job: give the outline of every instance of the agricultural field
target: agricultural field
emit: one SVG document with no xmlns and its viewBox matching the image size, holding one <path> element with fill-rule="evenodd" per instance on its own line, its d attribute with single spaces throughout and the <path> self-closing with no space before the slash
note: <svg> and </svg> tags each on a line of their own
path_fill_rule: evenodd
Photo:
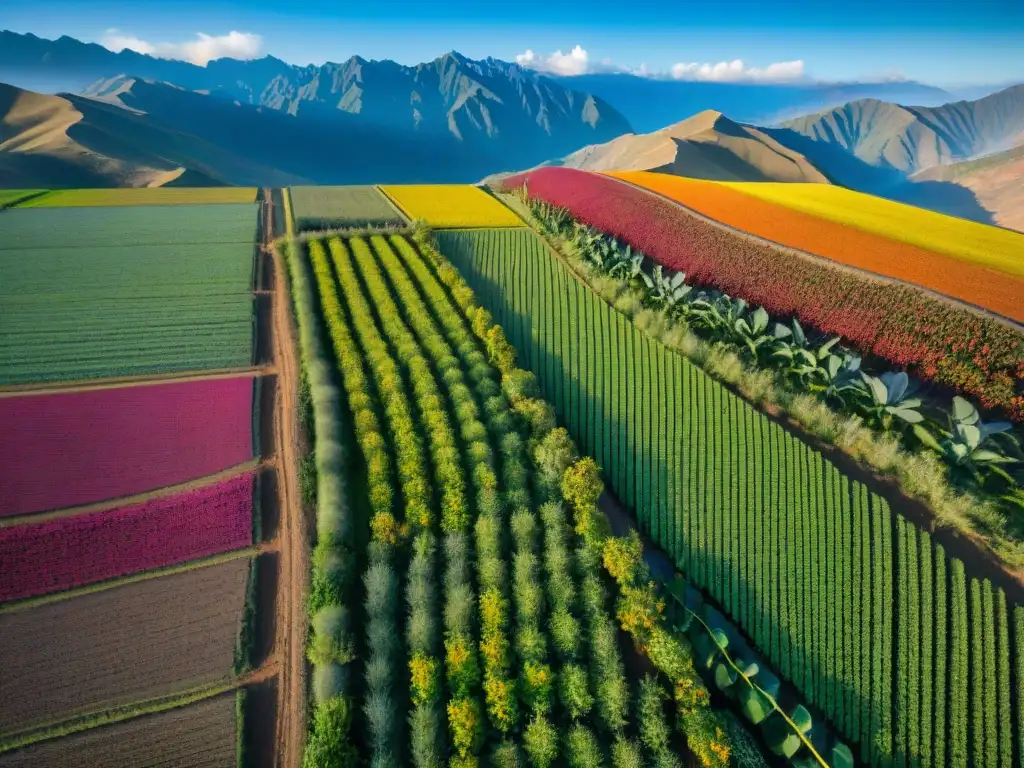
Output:
<svg viewBox="0 0 1024 768">
<path fill-rule="evenodd" d="M 376 186 L 302 186 L 289 188 L 295 227 L 298 231 L 312 231 L 342 228 L 404 226 L 408 223 L 386 196 Z"/>
<path fill-rule="evenodd" d="M 256 188 L 226 187 L 193 188 L 176 187 L 148 188 L 74 189 L 48 191 L 18 206 L 22 208 L 150 206 L 203 205 L 255 203 L 257 194 Z"/>
<path fill-rule="evenodd" d="M 653 679 L 642 686 L 629 677 L 617 639 L 618 625 L 601 572 L 601 551 L 607 539 L 597 523 L 595 465 L 579 457 L 564 431 L 555 429 L 550 407 L 535 399 L 531 376 L 514 368 L 515 353 L 449 264 L 400 235 L 310 241 L 291 253 L 291 265 L 305 360 L 317 409 L 318 531 L 310 598 L 314 710 L 306 760 L 321 765 L 340 756 L 339 733 L 367 760 L 426 766 L 448 761 L 512 760 L 520 749 L 542 766 L 564 754 L 580 765 L 600 765 L 613 750 L 620 760 L 667 759 L 671 731 L 662 705 L 669 692 Z M 693 691 L 694 701 L 678 704 L 690 749 L 709 765 L 725 766 L 729 749 L 690 662 L 676 656 L 667 681 Z M 342 398 L 355 431 L 347 438 L 331 416 L 339 401 L 329 388 L 329 368 L 342 370 Z M 657 624 L 635 624 L 620 614 L 641 642 L 685 653 Z M 365 624 L 349 624 L 346 584 L 365 587 Z M 365 728 L 337 721 L 345 710 L 365 713 Z M 354 659 L 346 650 L 352 642 L 367 644 L 368 656 Z M 348 444 L 349 458 L 332 465 L 339 443 Z M 347 488 L 343 480 L 349 470 L 366 483 Z M 333 449 L 321 462 L 321 440 Z M 350 681 L 366 679 L 364 694 Z M 359 533 L 370 528 L 368 547 Z M 366 549 L 354 558 L 341 553 Z"/>
<path fill-rule="evenodd" d="M 142 493 L 210 475 L 251 460 L 254 449 L 252 418 L 254 378 L 247 376 L 41 394 L 0 396 L 0 466 L 4 466 L 4 493 L 0 495 L 0 518 L 80 505 Z"/>
<path fill-rule="evenodd" d="M 0 560 L 5 564 L 0 576 L 0 602 L 57 592 L 138 572 L 198 559 L 251 545 L 253 536 L 254 474 L 243 474 L 225 481 L 124 507 L 0 528 Z"/>
<path fill-rule="evenodd" d="M 13 206 L 26 198 L 33 197 L 43 193 L 43 190 L 9 189 L 11 190 L 0 190 L 0 210 Z"/>
<path fill-rule="evenodd" d="M 758 183 L 727 183 L 723 185 L 752 196 L 798 211 L 948 255 L 956 259 L 976 264 L 1017 277 L 1024 277 L 1024 234 L 942 214 L 833 185 Z"/>
<path fill-rule="evenodd" d="M 244 556 L 227 562 L 108 589 L 39 606 L 0 612 L 0 663 L 5 671 L 0 680 L 0 739 L 25 729 L 222 682 L 233 674 L 250 564 Z"/>
<path fill-rule="evenodd" d="M 235 764 L 235 694 L 225 694 L 187 706 L 33 745 L 9 753 L 0 753 L 0 768 L 167 768 L 222 768 Z"/>
<path fill-rule="evenodd" d="M 65 233 L 74 239 L 72 245 L 77 248 L 111 248 L 152 245 L 169 246 L 255 243 L 259 206 L 253 203 L 217 205 L 145 206 L 46 209 L 18 208 L 6 211 L 0 222 L 0 249 L 15 251 L 30 249 L 52 249 L 62 245 L 55 237 Z M 245 265 L 251 269 L 251 250 Z"/>
<path fill-rule="evenodd" d="M 4 333 L 0 341 L 0 385 L 57 380 L 97 378 L 249 366 L 253 359 L 253 261 L 256 209 L 254 205 L 197 207 L 10 210 L 0 220 L 0 300 L 4 313 Z M 53 233 L 74 232 L 72 244 L 63 244 Z"/>
<path fill-rule="evenodd" d="M 1024 367 L 1024 349 L 1017 332 L 1001 323 L 931 297 L 910 286 L 880 282 L 829 264 L 796 256 L 725 231 L 694 218 L 679 207 L 628 184 L 604 176 L 561 168 L 546 168 L 528 174 L 530 195 L 569 210 L 575 218 L 634 247 L 668 269 L 685 273 L 689 284 L 721 290 L 781 317 L 796 316 L 805 327 L 841 336 L 859 350 L 900 366 L 908 366 L 919 376 L 954 388 L 988 408 L 998 409 L 1017 421 L 1024 420 L 1024 398 L 1016 392 L 1015 383 Z M 525 175 L 504 180 L 506 189 L 522 185 Z"/>
<path fill-rule="evenodd" d="M 448 184 L 444 185 L 390 185 L 381 187 L 384 193 L 403 211 L 410 220 L 422 220 L 429 226 L 435 229 L 489 227 L 508 227 L 523 226 L 522 222 L 516 214 L 480 188 L 469 185 Z"/>
<path fill-rule="evenodd" d="M 907 206 L 827 184 L 741 184 L 712 182 L 645 172 L 627 172 L 606 174 L 671 198 L 715 220 L 766 239 L 877 274 L 910 282 L 1020 321 L 1024 319 L 1024 308 L 1019 298 L 1024 289 L 1024 235 Z"/>
<path fill-rule="evenodd" d="M 895 758 L 936 765 L 1012 766 L 1023 729 L 1024 693 L 1009 671 L 1023 665 L 1024 613 L 1001 588 L 973 574 L 930 536 L 899 515 L 900 496 L 884 497 L 839 470 L 831 461 L 725 388 L 678 353 L 648 336 L 574 277 L 532 230 L 437 233 L 440 251 L 458 268 L 518 351 L 518 363 L 537 374 L 541 391 L 582 448 L 596 458 L 612 491 L 635 515 L 641 530 L 668 553 L 688 580 L 705 591 L 809 704 L 816 705 L 869 765 L 891 765 Z M 545 185 L 531 179 L 531 194 L 544 194 Z"/>
</svg>

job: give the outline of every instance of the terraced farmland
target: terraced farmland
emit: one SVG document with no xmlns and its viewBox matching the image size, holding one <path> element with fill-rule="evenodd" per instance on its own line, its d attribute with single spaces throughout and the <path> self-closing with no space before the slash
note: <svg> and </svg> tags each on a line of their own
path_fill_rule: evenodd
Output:
<svg viewBox="0 0 1024 768">
<path fill-rule="evenodd" d="M 91 189 L 55 190 L 36 196 L 18 207 L 24 208 L 45 207 L 84 207 L 202 205 L 253 203 L 256 199 L 256 188 L 230 187 L 191 188 L 179 187 L 156 187 L 149 188 Z"/>
<path fill-rule="evenodd" d="M 6 671 L 0 679 L 0 748 L 6 736 L 35 726 L 189 690 L 227 680 L 232 676 L 248 577 L 249 558 L 238 558 L 229 562 L 104 590 L 36 607 L 0 612 L 0 662 Z"/>
<path fill-rule="evenodd" d="M 235 694 L 226 694 L 188 706 L 34 745 L 13 752 L 0 754 L 0 768 L 110 768 L 221 768 L 235 764 Z"/>
<path fill-rule="evenodd" d="M 722 184 L 748 195 L 831 222 L 835 222 L 943 254 L 1017 277 L 1024 277 L 1024 234 L 951 216 L 861 193 L 835 185 L 726 182 Z"/>
<path fill-rule="evenodd" d="M 0 503 L 0 517 L 80 505 L 140 493 L 196 479 L 248 461 L 253 455 L 253 377 L 243 376 L 69 392 L 0 397 L 0 420 L 6 427 L 0 434 L 0 464 L 8 470 Z"/>
<path fill-rule="evenodd" d="M 433 228 L 511 227 L 523 225 L 522 221 L 510 210 L 478 187 L 452 184 L 448 185 L 388 185 L 380 188 L 406 215 L 410 220 L 421 220 Z"/>
<path fill-rule="evenodd" d="M 1024 235 L 926 211 L 828 185 L 810 184 L 726 184 L 646 172 L 619 172 L 606 174 L 669 197 L 719 222 L 787 246 L 828 258 L 840 263 L 922 286 L 1024 322 L 1024 307 L 1019 298 L 1024 288 Z"/>
<path fill-rule="evenodd" d="M 303 231 L 364 227 L 404 226 L 406 222 L 402 215 L 381 191 L 373 186 L 330 186 L 324 187 L 300 186 L 289 188 L 296 230 Z"/>
<path fill-rule="evenodd" d="M 838 265 L 779 249 L 700 220 L 669 201 L 607 176 L 560 168 L 543 168 L 528 175 L 530 196 L 568 210 L 574 218 L 628 244 L 671 271 L 684 273 L 691 285 L 719 290 L 763 308 L 776 317 L 796 317 L 806 328 L 841 337 L 863 355 L 874 355 L 896 366 L 907 367 L 915 376 L 951 387 L 987 408 L 997 409 L 1016 421 L 1024 421 L 1024 401 L 1017 384 L 1024 366 L 1024 345 L 1016 328 L 926 294 L 912 286 L 887 283 L 843 269 Z M 521 186 L 526 175 L 504 180 L 507 187 Z M 1006 310 L 1015 316 L 1022 311 L 1019 300 Z M 1011 278 L 1003 276 L 1002 282 L 1009 286 Z"/>
<path fill-rule="evenodd" d="M 224 205 L 204 207 L 7 210 L 0 222 L 0 270 L 6 276 L 0 288 L 0 303 L 4 311 L 4 333 L 0 339 L 0 385 L 55 380 L 95 378 L 247 366 L 253 362 L 253 242 L 256 226 L 255 206 Z"/>
<path fill-rule="evenodd" d="M 254 474 L 243 474 L 226 481 L 120 508 L 0 528 L 0 559 L 5 564 L 0 576 L 0 602 L 65 590 L 138 572 L 199 559 L 252 544 L 253 530 Z"/>
<path fill-rule="evenodd" d="M 1007 673 L 1020 652 L 1009 613 L 1024 614 L 986 579 L 973 577 L 926 533 L 897 515 L 887 499 L 840 472 L 830 461 L 720 385 L 678 353 L 651 339 L 576 279 L 531 230 L 439 232 L 440 249 L 456 265 L 519 350 L 519 363 L 537 373 L 542 390 L 580 445 L 596 457 L 616 495 L 635 512 L 641 528 L 673 557 L 679 570 L 713 597 L 775 667 L 851 741 L 859 743 L 862 761 L 885 766 L 898 755 L 920 760 L 935 756 L 974 755 L 972 765 L 1012 765 L 1011 733 L 1018 739 L 1024 693 Z"/>
</svg>

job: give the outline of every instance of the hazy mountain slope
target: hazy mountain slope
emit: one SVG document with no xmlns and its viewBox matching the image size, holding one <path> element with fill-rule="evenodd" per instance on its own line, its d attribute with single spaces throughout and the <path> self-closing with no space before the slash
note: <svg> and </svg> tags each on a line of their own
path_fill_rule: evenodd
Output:
<svg viewBox="0 0 1024 768">
<path fill-rule="evenodd" d="M 679 122 L 699 112 L 710 109 L 724 113 L 739 122 L 766 125 L 797 116 L 819 111 L 862 98 L 872 98 L 930 105 L 942 104 L 953 99 L 949 93 L 941 89 L 913 82 L 894 82 L 837 84 L 813 83 L 802 84 L 693 82 L 651 78 L 625 74 L 594 74 L 555 78 L 562 83 L 598 96 L 624 115 L 637 133 L 648 133 Z"/>
<path fill-rule="evenodd" d="M 1024 85 L 1018 85 L 974 101 L 959 101 L 936 107 L 907 107 L 870 99 L 858 100 L 831 110 L 786 122 L 783 127 L 814 141 L 842 149 L 871 166 L 911 173 L 937 165 L 951 163 L 981 154 L 1000 151 L 1012 146 L 1024 136 Z"/>
<path fill-rule="evenodd" d="M 62 83 L 62 89 L 110 98 L 112 85 L 125 77 L 135 80 L 170 83 L 183 89 L 316 121 L 341 120 L 340 129 L 348 131 L 360 125 L 369 133 L 378 130 L 416 145 L 422 137 L 442 139 L 448 144 L 439 151 L 451 160 L 464 153 L 466 161 L 448 170 L 458 172 L 454 180 L 467 180 L 502 167 L 507 162 L 533 164 L 592 143 L 605 141 L 632 130 L 625 118 L 600 99 L 513 64 L 495 60 L 473 61 L 453 52 L 412 68 L 389 61 L 370 61 L 354 56 L 344 62 L 302 67 L 290 65 L 270 56 L 250 61 L 219 59 L 203 67 L 126 52 L 117 53 L 65 37 L 52 41 L 0 31 L 0 81 Z M 452 155 L 451 142 L 459 142 L 464 148 Z M 375 151 L 381 142 L 366 147 Z"/>
<path fill-rule="evenodd" d="M 649 134 L 628 134 L 604 144 L 587 147 L 565 157 L 560 164 L 577 169 L 598 171 L 615 170 L 647 170 L 705 179 L 728 181 L 771 181 L 828 183 L 828 179 L 800 154 L 785 147 L 756 128 L 741 125 L 714 111 L 705 111 L 680 123 Z"/>
<path fill-rule="evenodd" d="M 994 224 L 1024 232 L 1024 145 L 979 159 L 943 166 L 937 166 L 918 173 L 913 178 L 916 183 L 935 182 L 948 182 L 971 191 L 980 204 L 993 213 Z"/>
</svg>

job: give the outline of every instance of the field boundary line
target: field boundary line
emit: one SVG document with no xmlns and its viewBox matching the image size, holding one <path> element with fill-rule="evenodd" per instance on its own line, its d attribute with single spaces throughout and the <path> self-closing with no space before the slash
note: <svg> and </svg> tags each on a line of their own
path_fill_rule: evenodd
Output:
<svg viewBox="0 0 1024 768">
<path fill-rule="evenodd" d="M 272 460 L 262 461 L 257 457 L 246 462 L 234 465 L 219 472 L 197 478 L 173 485 L 165 486 L 129 496 L 120 497 L 82 505 L 4 517 L 0 517 L 0 529 L 15 527 L 57 519 L 116 509 L 211 485 L 231 479 L 236 476 L 269 468 L 275 465 Z"/>
<path fill-rule="evenodd" d="M 166 577 L 221 564 L 245 557 L 253 558 L 261 552 L 259 546 L 251 546 L 199 559 L 107 580 L 67 590 L 10 602 L 0 605 L 0 615 L 26 610 L 61 601 L 75 598 L 157 578 Z"/>
<path fill-rule="evenodd" d="M 60 721 L 55 721 L 0 737 L 0 755 L 42 742 L 69 736 L 85 731 L 113 725 L 143 717 L 185 707 L 260 683 L 279 674 L 279 669 L 275 663 L 232 678 L 227 678 L 222 682 L 198 687 L 166 696 L 141 700 L 110 709 L 97 710 Z"/>
<path fill-rule="evenodd" d="M 216 369 L 205 371 L 186 371 L 111 378 L 70 380 L 66 382 L 51 381 L 0 386 L 0 398 L 24 395 L 41 395 L 143 386 L 234 378 L 249 376 L 254 378 L 273 375 L 277 373 L 276 365 L 250 366 Z"/>
<path fill-rule="evenodd" d="M 859 267 L 852 266 L 822 255 L 800 249 L 757 235 L 745 231 L 710 217 L 676 200 L 661 193 L 619 178 L 600 173 L 595 174 L 674 205 L 689 215 L 698 220 L 759 245 L 773 248 L 801 259 L 827 264 L 833 268 L 871 280 L 908 287 L 939 301 L 952 305 L 976 315 L 993 320 L 1020 334 L 1024 334 L 1024 324 L 994 311 L 961 299 L 944 294 L 916 283 L 885 275 Z"/>
<path fill-rule="evenodd" d="M 414 219 L 399 204 L 380 184 L 375 184 L 373 185 L 379 193 L 383 195 L 405 221 L 407 225 L 412 226 Z"/>
</svg>

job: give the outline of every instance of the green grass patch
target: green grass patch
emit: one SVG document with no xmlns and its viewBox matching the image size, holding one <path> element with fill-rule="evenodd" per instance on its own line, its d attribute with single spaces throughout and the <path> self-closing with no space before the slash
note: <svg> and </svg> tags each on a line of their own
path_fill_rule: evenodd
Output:
<svg viewBox="0 0 1024 768">
<path fill-rule="evenodd" d="M 255 202 L 257 191 L 256 187 L 214 187 L 208 188 L 156 187 L 150 188 L 81 189 L 51 191 L 46 194 L 21 203 L 19 207 L 106 207 L 235 204 Z"/>
<path fill-rule="evenodd" d="M 290 188 L 292 209 L 294 213 L 295 227 L 298 231 L 310 231 L 362 227 L 404 226 L 407 222 L 397 208 L 374 186 L 301 186 Z"/>
</svg>

